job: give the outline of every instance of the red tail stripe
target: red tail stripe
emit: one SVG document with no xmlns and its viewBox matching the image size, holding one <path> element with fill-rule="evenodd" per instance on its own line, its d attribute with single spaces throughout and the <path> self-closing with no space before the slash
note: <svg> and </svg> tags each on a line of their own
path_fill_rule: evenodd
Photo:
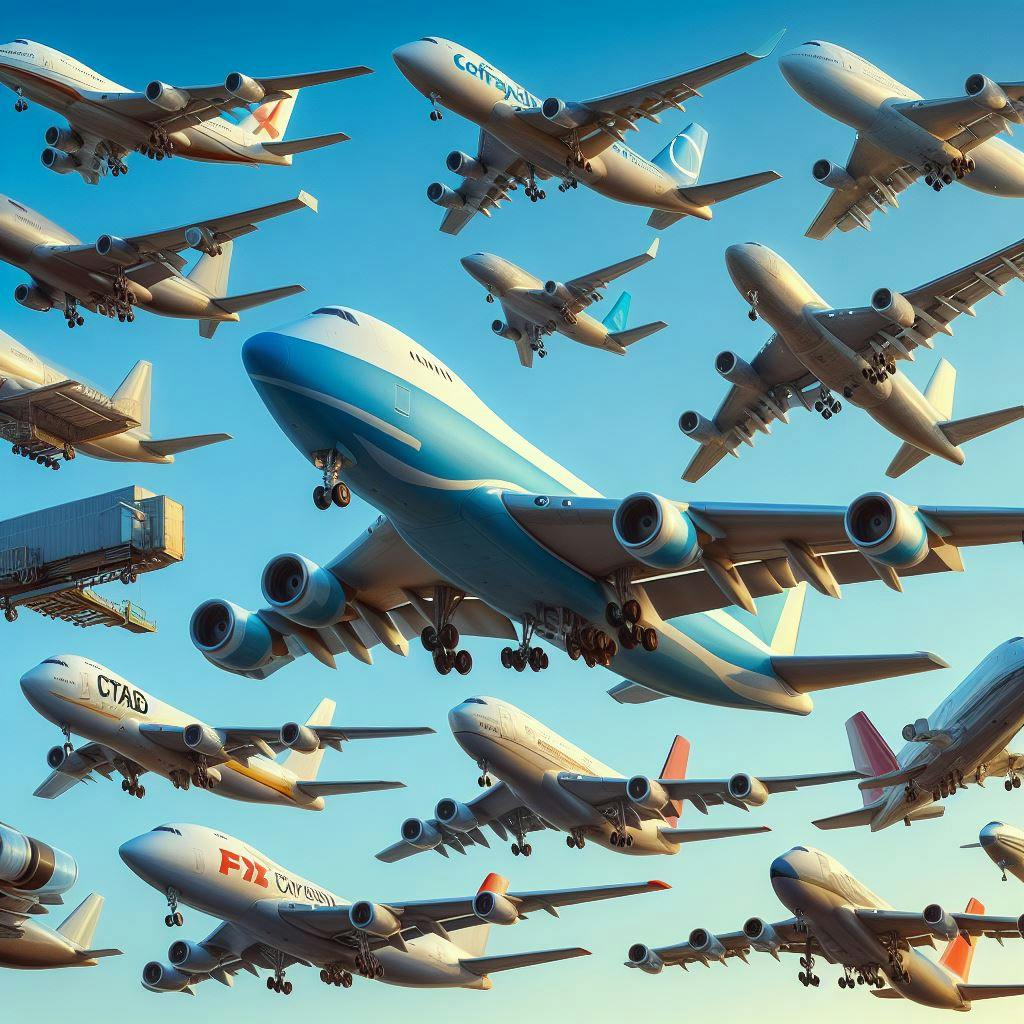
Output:
<svg viewBox="0 0 1024 1024">
<path fill-rule="evenodd" d="M 510 884 L 508 879 L 496 873 L 490 872 L 486 877 L 478 889 L 478 893 L 487 891 L 501 895 L 506 895 Z"/>
<path fill-rule="evenodd" d="M 676 779 L 681 779 L 685 778 L 690 750 L 690 743 L 685 737 L 677 735 L 672 744 L 660 775 L 661 778 Z M 673 801 L 671 805 L 675 813 L 666 817 L 671 827 L 676 827 L 682 808 L 682 801 Z"/>
</svg>

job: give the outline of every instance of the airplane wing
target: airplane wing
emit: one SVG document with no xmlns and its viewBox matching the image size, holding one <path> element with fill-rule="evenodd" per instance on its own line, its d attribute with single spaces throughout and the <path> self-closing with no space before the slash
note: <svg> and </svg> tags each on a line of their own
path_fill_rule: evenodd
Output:
<svg viewBox="0 0 1024 1024">
<path fill-rule="evenodd" d="M 659 246 L 660 239 L 655 238 L 648 249 L 643 253 L 566 282 L 564 287 L 574 295 L 574 301 L 569 304 L 569 312 L 576 313 L 602 298 L 601 291 L 613 281 L 650 262 L 656 258 Z"/>
<path fill-rule="evenodd" d="M 1008 129 L 1007 120 L 996 110 L 987 107 L 965 92 L 962 96 L 933 100 L 917 100 L 894 104 L 892 108 L 937 138 L 950 142 L 954 147 L 966 153 L 983 142 Z M 1011 103 L 1020 101 L 1024 96 L 1024 83 L 997 83 Z M 1018 124 L 1020 115 L 1014 110 L 1012 118 Z M 981 77 L 971 76 L 967 84 Z"/>
<path fill-rule="evenodd" d="M 850 179 L 844 186 L 833 189 L 824 206 L 805 233 L 806 237 L 819 240 L 826 238 L 835 227 L 844 232 L 860 227 L 870 231 L 870 218 L 877 210 L 887 214 L 889 207 L 898 208 L 898 194 L 914 183 L 921 174 L 916 168 L 900 160 L 871 142 L 858 136 L 844 170 Z M 815 164 L 815 176 L 821 164 Z"/>
<path fill-rule="evenodd" d="M 895 934 L 908 942 L 933 937 L 940 937 L 935 930 L 935 926 L 928 923 L 924 912 L 901 912 L 893 910 L 873 910 L 858 907 L 855 912 L 859 920 L 877 934 Z M 959 932 L 974 937 L 990 937 L 1001 941 L 1007 938 L 1022 938 L 1018 918 L 960 912 L 948 913 Z M 929 907 L 926 911 L 941 908 Z"/>
<path fill-rule="evenodd" d="M 632 947 L 625 965 L 635 969 L 646 969 L 656 974 L 663 966 L 678 966 L 686 970 L 691 964 L 698 963 L 708 967 L 712 962 L 727 963 L 728 959 L 738 958 L 745 963 L 751 950 L 757 951 L 751 938 L 742 930 L 712 936 L 723 948 L 715 956 L 703 947 L 687 941 L 672 945 L 651 948 L 638 944 Z M 799 929 L 795 917 L 768 925 L 781 943 L 773 952 L 805 953 L 808 942 L 807 933 Z"/>
<path fill-rule="evenodd" d="M 33 795 L 46 799 L 53 799 L 62 795 L 80 782 L 93 781 L 92 772 L 101 775 L 109 780 L 115 770 L 115 761 L 126 761 L 139 778 L 147 772 L 144 767 L 127 759 L 115 751 L 98 743 L 90 743 L 75 749 L 60 768 L 53 771 L 35 791 Z"/>
<path fill-rule="evenodd" d="M 482 178 L 465 177 L 454 193 L 453 205 L 448 208 L 440 226 L 442 232 L 453 235 L 457 235 L 478 212 L 490 217 L 491 210 L 496 210 L 501 202 L 510 200 L 509 193 L 517 188 L 517 183 L 525 179 L 528 169 L 526 162 L 504 144 L 481 128 L 477 160 L 485 168 Z"/>
<path fill-rule="evenodd" d="M 245 628 L 241 616 L 256 617 L 270 635 L 271 642 L 266 654 L 249 664 L 218 658 L 219 647 L 196 645 L 212 663 L 223 669 L 260 680 L 307 652 L 333 669 L 338 655 L 348 653 L 367 664 L 372 664 L 371 648 L 380 643 L 396 654 L 407 654 L 409 640 L 418 637 L 424 626 L 433 621 L 432 600 L 423 596 L 448 583 L 408 547 L 388 520 L 381 517 L 326 567 L 345 584 L 348 601 L 335 623 L 317 628 L 304 627 L 267 607 L 254 614 L 233 608 L 223 601 L 207 602 L 194 612 L 192 629 L 193 643 L 203 615 L 226 616 L 233 627 Z M 462 634 L 516 640 L 516 630 L 508 618 L 475 599 L 466 598 L 458 606 L 451 620 Z"/>
<path fill-rule="evenodd" d="M 47 435 L 54 442 L 68 441 L 77 444 L 109 437 L 139 426 L 140 422 L 117 408 L 111 401 L 92 389 L 76 381 L 65 380 L 0 399 L 0 421 L 7 419 L 27 424 Z"/>
<path fill-rule="evenodd" d="M 507 326 L 518 332 L 519 337 L 514 342 L 521 365 L 526 368 L 532 368 L 535 354 L 532 340 L 542 325 L 540 325 L 527 319 L 517 312 L 507 307 L 502 300 L 501 305 L 505 322 Z"/>
</svg>

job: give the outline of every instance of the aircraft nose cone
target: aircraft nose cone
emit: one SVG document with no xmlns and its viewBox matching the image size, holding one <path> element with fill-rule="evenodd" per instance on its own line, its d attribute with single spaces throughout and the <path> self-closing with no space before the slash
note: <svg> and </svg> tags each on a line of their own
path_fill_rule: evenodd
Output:
<svg viewBox="0 0 1024 1024">
<path fill-rule="evenodd" d="M 242 359 L 244 367 L 250 378 L 267 376 L 272 377 L 280 376 L 286 372 L 289 361 L 289 347 L 285 339 L 273 332 L 262 332 L 249 338 L 242 346 Z"/>
<path fill-rule="evenodd" d="M 761 265 L 761 261 L 759 257 L 760 248 L 752 243 L 742 243 L 729 246 L 726 251 L 725 256 L 726 267 L 735 284 L 742 289 L 748 286 L 751 279 L 757 272 Z"/>
<path fill-rule="evenodd" d="M 150 860 L 148 852 L 149 843 L 149 834 L 143 834 L 127 841 L 119 847 L 119 854 L 123 862 L 138 875 L 143 876 Z"/>
<path fill-rule="evenodd" d="M 804 74 L 808 59 L 802 51 L 794 50 L 779 56 L 779 67 L 785 79 L 792 85 L 804 80 Z"/>
<path fill-rule="evenodd" d="M 1003 822 L 993 821 L 984 826 L 979 833 L 979 842 L 983 848 L 991 846 L 1000 840 Z"/>
<path fill-rule="evenodd" d="M 780 878 L 797 879 L 799 876 L 790 859 L 788 853 L 775 858 L 770 867 L 770 879 L 773 880 Z"/>
<path fill-rule="evenodd" d="M 417 68 L 418 62 L 417 58 L 420 44 L 414 42 L 405 44 L 396 48 L 392 53 L 392 57 L 396 65 L 403 74 L 409 79 Z"/>
<path fill-rule="evenodd" d="M 448 714 L 448 720 L 450 728 L 453 733 L 466 732 L 472 732 L 476 730 L 476 718 L 471 709 L 465 702 L 451 709 Z"/>
</svg>

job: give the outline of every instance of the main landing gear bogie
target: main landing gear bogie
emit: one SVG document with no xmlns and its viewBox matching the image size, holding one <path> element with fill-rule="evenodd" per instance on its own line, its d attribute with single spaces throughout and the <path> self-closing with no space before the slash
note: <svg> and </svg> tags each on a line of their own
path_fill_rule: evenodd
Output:
<svg viewBox="0 0 1024 1024">
<path fill-rule="evenodd" d="M 815 975 L 813 971 L 815 960 L 812 953 L 808 952 L 800 957 L 799 963 L 803 969 L 798 974 L 798 979 L 804 987 L 818 987 L 820 984 L 820 976 Z"/>
<path fill-rule="evenodd" d="M 58 457 L 47 454 L 42 454 L 25 445 L 15 444 L 12 448 L 12 454 L 27 458 L 31 461 L 45 468 L 60 470 L 60 462 Z M 71 461 L 75 456 L 74 448 L 66 444 L 62 453 L 65 461 Z"/>
<path fill-rule="evenodd" d="M 1014 772 L 1010 772 L 1004 782 L 1004 787 L 1007 792 L 1011 792 L 1014 789 L 1019 789 L 1021 786 L 1021 777 Z"/>
<path fill-rule="evenodd" d="M 822 387 L 819 393 L 819 397 L 814 404 L 814 408 L 822 417 L 826 421 L 839 414 L 842 410 L 842 404 L 832 395 L 831 391 L 824 387 Z"/>
<path fill-rule="evenodd" d="M 642 621 L 642 609 L 640 603 L 633 597 L 623 602 L 621 606 L 614 602 L 609 603 L 606 609 L 606 620 L 610 626 L 617 629 L 619 642 L 624 649 L 630 650 L 641 647 L 650 653 L 658 649 L 658 634 L 656 629 L 644 625 Z"/>
<path fill-rule="evenodd" d="M 293 990 L 292 983 L 286 980 L 283 971 L 278 975 L 267 978 L 267 986 L 268 990 L 273 991 L 279 994 L 290 995 Z"/>
<path fill-rule="evenodd" d="M 566 836 L 566 844 L 571 850 L 573 848 L 582 850 L 585 846 L 586 841 L 582 829 L 575 829 Z"/>
<path fill-rule="evenodd" d="M 521 855 L 525 857 L 531 856 L 533 851 L 532 845 L 528 843 L 518 842 L 514 842 L 511 847 L 511 851 L 514 857 Z"/>
<path fill-rule="evenodd" d="M 129 779 L 123 779 L 121 783 L 121 787 L 123 791 L 130 795 L 140 799 L 144 797 L 146 793 L 145 787 L 137 782 L 137 780 Z"/>
<path fill-rule="evenodd" d="M 925 179 L 925 184 L 938 192 L 955 180 L 961 180 L 973 172 L 976 167 L 974 159 L 970 157 L 954 157 L 947 166 L 940 166 L 928 162 L 924 163 Z"/>
<path fill-rule="evenodd" d="M 379 959 L 372 953 L 367 950 L 356 955 L 356 965 L 358 973 L 362 977 L 370 979 L 374 978 L 379 979 L 383 977 L 384 973 L 383 965 Z"/>
<path fill-rule="evenodd" d="M 348 988 L 352 987 L 354 980 L 352 974 L 346 970 L 335 967 L 320 970 L 320 979 L 324 984 L 331 985 L 338 987 Z"/>
<path fill-rule="evenodd" d="M 502 666 L 506 669 L 513 669 L 517 672 L 522 672 L 529 668 L 534 672 L 541 672 L 549 667 L 549 656 L 542 648 L 534 646 L 520 647 L 516 648 L 506 647 L 502 649 L 500 657 Z"/>
<path fill-rule="evenodd" d="M 448 622 L 439 630 L 432 625 L 425 626 L 421 633 L 421 642 L 425 649 L 432 653 L 435 669 L 442 675 L 448 675 L 453 669 L 461 675 L 466 675 L 471 671 L 473 663 L 471 653 L 464 649 L 456 649 L 460 639 L 459 632 L 452 622 Z"/>
</svg>

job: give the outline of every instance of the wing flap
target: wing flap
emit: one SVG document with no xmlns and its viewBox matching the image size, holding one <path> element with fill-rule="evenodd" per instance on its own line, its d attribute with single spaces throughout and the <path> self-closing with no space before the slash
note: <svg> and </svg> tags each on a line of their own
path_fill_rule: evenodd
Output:
<svg viewBox="0 0 1024 1024">
<path fill-rule="evenodd" d="M 461 966 L 472 973 L 482 977 L 491 973 L 533 966 L 590 955 L 590 951 L 579 947 L 566 948 L 532 952 L 469 958 L 460 960 Z"/>
</svg>

